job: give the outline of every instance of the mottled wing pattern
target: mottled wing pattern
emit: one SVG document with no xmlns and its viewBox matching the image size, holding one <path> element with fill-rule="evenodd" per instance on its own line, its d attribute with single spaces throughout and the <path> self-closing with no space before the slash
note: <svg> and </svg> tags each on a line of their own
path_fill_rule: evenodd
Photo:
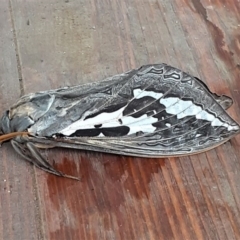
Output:
<svg viewBox="0 0 240 240">
<path fill-rule="evenodd" d="M 225 111 L 231 104 L 230 98 L 224 96 L 220 97 L 210 92 L 206 85 L 198 79 L 180 70 L 164 64 L 144 66 L 137 70 L 116 76 L 105 81 L 71 88 L 61 89 L 46 93 L 47 102 L 52 102 L 42 110 L 44 114 L 27 130 L 35 136 L 53 138 L 59 146 L 74 147 L 78 148 L 129 155 L 158 157 L 191 154 L 211 148 L 220 144 L 239 132 L 239 126 Z"/>
</svg>

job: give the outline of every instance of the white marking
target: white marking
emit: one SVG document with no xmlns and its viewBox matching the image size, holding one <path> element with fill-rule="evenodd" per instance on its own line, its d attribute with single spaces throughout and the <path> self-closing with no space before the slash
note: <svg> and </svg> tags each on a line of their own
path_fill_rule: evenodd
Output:
<svg viewBox="0 0 240 240">
<path fill-rule="evenodd" d="M 178 120 L 187 116 L 194 116 L 198 119 L 206 120 L 210 122 L 212 126 L 222 126 L 228 128 L 229 132 L 231 130 L 237 130 L 238 128 L 237 126 L 233 127 L 229 126 L 229 124 L 225 123 L 214 116 L 213 114 L 209 113 L 201 108 L 200 106 L 194 105 L 192 101 L 185 101 L 178 98 L 171 97 L 169 98 L 164 98 L 160 99 L 160 103 L 166 106 L 166 112 L 172 114 L 177 115 Z"/>
<path fill-rule="evenodd" d="M 142 125 L 147 125 L 157 122 L 158 120 L 157 118 L 151 117 L 149 116 L 148 118 L 147 114 L 145 114 L 141 116 L 137 118 L 136 118 L 129 116 L 124 117 L 122 118 L 123 124 L 127 126 L 131 125 L 136 126 L 136 123 L 139 127 L 139 125 L 144 126 Z"/>
<path fill-rule="evenodd" d="M 77 130 L 82 129 L 95 128 L 94 125 L 103 124 L 112 121 L 117 121 L 118 118 L 122 116 L 122 113 L 124 109 L 124 107 L 114 112 L 108 113 L 102 113 L 92 118 L 87 119 L 85 120 L 81 119 L 73 123 L 61 131 L 59 132 L 65 135 L 70 135 L 76 131 Z"/>
<path fill-rule="evenodd" d="M 222 121 L 221 121 L 217 118 L 216 118 L 212 121 L 211 125 L 214 126 L 220 126 L 224 125 Z M 226 124 L 225 126 L 227 127 Z"/>
<path fill-rule="evenodd" d="M 197 137 L 203 136 L 200 134 L 196 134 L 196 138 Z"/>
<path fill-rule="evenodd" d="M 181 99 L 178 98 L 170 97 L 168 98 L 164 98 L 160 99 L 160 103 L 164 105 L 166 108 L 171 107 L 175 107 L 173 106 L 177 104 L 177 106 L 180 105 L 176 103 Z M 170 109 L 169 111 L 174 111 L 175 113 L 175 110 L 174 109 Z"/>
<path fill-rule="evenodd" d="M 122 113 L 124 109 L 124 107 L 112 113 L 102 113 L 92 118 L 91 118 L 84 120 L 79 120 L 73 123 L 69 126 L 61 131 L 59 132 L 67 136 L 71 135 L 72 134 L 76 131 L 82 129 L 88 129 L 95 128 L 94 125 L 102 124 L 102 128 L 114 127 L 125 126 L 129 126 L 130 130 L 129 134 L 134 133 L 140 131 L 146 132 L 150 132 L 151 133 L 155 131 L 156 127 L 153 127 L 152 124 L 153 123 L 157 122 L 157 118 L 149 117 L 148 118 L 146 114 L 140 117 L 136 118 L 129 116 L 122 116 Z M 122 125 L 119 121 L 119 117 L 122 121 Z"/>
<path fill-rule="evenodd" d="M 232 126 L 226 123 L 225 123 L 217 118 L 212 114 L 204 110 L 199 106 L 195 105 L 192 101 L 185 101 L 175 97 L 163 98 L 161 98 L 163 94 L 150 91 L 143 91 L 140 89 L 135 89 L 136 93 L 137 94 L 141 94 L 137 97 L 139 98 L 143 96 L 151 96 L 155 98 L 155 99 L 159 99 L 160 98 L 160 103 L 164 105 L 166 107 L 166 111 L 167 113 L 177 115 L 178 120 L 187 116 L 193 116 L 195 115 L 197 119 L 207 120 L 207 121 L 211 122 L 212 127 L 213 126 L 221 126 L 225 127 L 230 131 L 235 130 L 239 130 L 239 126 L 235 125 L 236 126 Z M 162 120 L 164 120 L 164 117 L 162 117 Z M 135 96 L 135 91 L 134 94 Z"/>
<path fill-rule="evenodd" d="M 235 126 L 228 125 L 228 131 L 237 130 L 239 130 L 239 126 L 235 125 Z"/>
<path fill-rule="evenodd" d="M 190 85 L 192 85 L 192 80 L 188 80 L 186 83 Z"/>
<path fill-rule="evenodd" d="M 172 97 L 168 98 L 162 98 L 160 101 L 160 103 L 164 105 L 166 108 L 166 112 L 172 114 L 177 115 L 178 120 L 187 116 L 191 116 L 195 115 L 199 112 L 201 111 L 201 107 L 194 105 L 192 105 L 192 101 L 185 101 L 178 98 Z"/>
<path fill-rule="evenodd" d="M 146 114 L 138 118 L 134 118 L 130 116 L 123 116 L 122 114 L 125 108 L 124 107 L 114 112 L 108 113 L 102 113 L 94 117 L 85 120 L 81 119 L 73 123 L 61 131 L 59 132 L 68 136 L 80 129 L 94 128 L 94 125 L 103 124 L 102 128 L 103 127 L 108 127 L 129 126 L 130 130 L 129 134 L 134 133 L 138 131 L 149 132 L 154 132 L 156 128 L 151 124 L 157 122 L 157 118 L 149 117 Z M 222 126 L 226 127 L 230 131 L 235 130 L 239 130 L 239 127 L 235 125 L 232 126 L 222 121 L 217 118 L 212 114 L 204 110 L 199 106 L 195 105 L 192 101 L 187 100 L 187 101 L 182 100 L 176 97 L 162 98 L 163 94 L 151 91 L 146 91 L 139 89 L 134 89 L 133 93 L 136 100 L 145 96 L 150 96 L 156 99 L 160 99 L 159 102 L 165 106 L 167 113 L 176 115 L 178 119 L 183 118 L 187 116 L 194 116 L 198 119 L 206 120 L 210 122 L 212 126 Z M 119 117 L 122 121 L 122 124 L 118 122 Z M 167 128 L 172 124 L 166 123 Z M 162 117 L 162 121 L 166 118 Z"/>
<path fill-rule="evenodd" d="M 214 121 L 215 117 L 214 115 L 210 114 L 204 110 L 203 110 L 197 114 L 196 117 L 198 119 L 206 120 L 212 122 Z"/>
<path fill-rule="evenodd" d="M 135 99 L 139 99 L 145 97 L 145 96 L 149 96 L 154 98 L 156 99 L 160 99 L 163 95 L 162 93 L 158 93 L 153 91 L 146 91 L 139 89 L 134 89 L 133 91 L 134 97 Z"/>
<path fill-rule="evenodd" d="M 139 131 L 147 132 L 151 132 L 150 133 L 155 131 L 156 127 L 153 127 L 152 124 L 153 123 L 157 122 L 157 118 L 149 117 L 148 118 L 146 114 L 140 117 L 136 118 L 129 116 L 122 117 L 122 124 L 118 124 L 120 123 L 116 121 L 109 122 L 102 125 L 103 128 L 114 127 L 123 126 L 127 126 L 131 129 L 130 130 L 129 134 Z"/>
<path fill-rule="evenodd" d="M 181 78 L 180 77 L 180 76 L 181 75 L 175 73 L 171 74 L 170 78 L 177 79 Z"/>
</svg>

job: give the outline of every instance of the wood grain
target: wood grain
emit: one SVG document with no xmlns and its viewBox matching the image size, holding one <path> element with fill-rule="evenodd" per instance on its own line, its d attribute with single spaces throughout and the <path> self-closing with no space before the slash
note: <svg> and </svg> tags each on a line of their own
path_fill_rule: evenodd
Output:
<svg viewBox="0 0 240 240">
<path fill-rule="evenodd" d="M 79 182 L 50 175 L 32 167 L 22 161 L 8 145 L 1 149 L 1 202 L 0 239 L 95 239 L 230 239 L 240 239 L 240 184 L 240 135 L 232 140 L 213 150 L 189 157 L 157 159 L 144 159 L 65 149 L 54 149 L 43 152 L 58 169 L 81 178 Z M 0 59 L 1 79 L 1 110 L 11 105 L 20 93 L 21 87 L 17 79 L 22 78 L 22 92 L 26 93 L 100 80 L 144 64 L 164 62 L 184 70 L 204 80 L 214 92 L 231 96 L 234 100 L 234 105 L 229 111 L 230 115 L 239 122 L 240 116 L 240 13 L 240 3 L 236 0 L 225 1 L 187 0 L 138 0 L 133 1 L 85 0 L 45 0 L 39 1 L 9 0 L 9 5 L 5 3 L 1 10 L 1 19 L 8 19 L 7 24 L 2 25 L 0 36 L 4 44 L 0 46 L 3 58 Z M 11 187 L 9 179 L 15 183 L 13 194 L 8 194 L 6 190 Z"/>
<path fill-rule="evenodd" d="M 19 161 L 19 157 L 12 149 L 9 143 L 5 143 L 0 149 L 0 239 L 37 239 L 40 235 L 39 229 L 41 226 L 39 219 L 37 198 L 35 180 L 32 167 L 23 161 Z M 17 47 L 15 43 L 14 25 L 12 15 L 10 10 L 11 8 L 7 1 L 1 2 L 0 15 L 0 96 L 0 108 L 2 112 L 11 106 L 20 96 L 20 85 L 19 80 L 21 77 L 18 70 L 18 65 L 16 56 L 17 52 Z"/>
</svg>

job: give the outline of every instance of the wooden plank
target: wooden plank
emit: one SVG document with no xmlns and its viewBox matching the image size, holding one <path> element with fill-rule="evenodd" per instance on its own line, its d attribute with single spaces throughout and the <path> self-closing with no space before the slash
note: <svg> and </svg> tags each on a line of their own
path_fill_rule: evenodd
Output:
<svg viewBox="0 0 240 240">
<path fill-rule="evenodd" d="M 150 62 L 166 62 L 203 78 L 214 91 L 231 95 L 236 102 L 230 113 L 236 119 L 240 119 L 239 102 L 239 56 L 239 1 L 230 0 L 231 4 L 221 3 L 216 0 L 212 1 L 157 0 L 119 1 L 84 1 L 59 0 L 25 1 L 13 0 L 13 11 L 16 22 L 16 30 L 19 47 L 25 93 L 99 80 L 104 78 Z M 189 157 L 162 159 L 142 159 L 62 149 L 56 149 L 46 152 L 49 159 L 55 162 L 57 168 L 71 174 L 82 177 L 80 182 L 55 177 L 36 170 L 37 189 L 39 198 L 40 222 L 38 227 L 43 230 L 43 239 L 240 239 L 239 201 L 240 197 L 239 181 L 240 137 L 238 136 L 226 144 L 208 152 Z"/>
<path fill-rule="evenodd" d="M 35 203 L 37 196 L 34 186 L 34 181 L 35 183 L 32 167 L 22 161 L 18 161 L 20 157 L 15 154 L 10 145 L 7 143 L 0 148 L 0 228 L 0 239 L 7 239 L 11 240 L 18 239 L 36 239 L 41 235 L 37 227 L 39 226 L 37 209 Z M 0 110 L 1 114 L 19 98 L 20 94 L 20 88 L 18 70 L 14 37 L 14 31 L 10 8 L 8 1 L 4 1 L 1 3 L 0 14 L 0 87 Z"/>
</svg>

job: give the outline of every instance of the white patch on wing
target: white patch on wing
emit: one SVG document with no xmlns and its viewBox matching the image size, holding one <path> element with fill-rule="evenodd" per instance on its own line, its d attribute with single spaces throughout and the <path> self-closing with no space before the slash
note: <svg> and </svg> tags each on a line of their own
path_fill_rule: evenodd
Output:
<svg viewBox="0 0 240 240">
<path fill-rule="evenodd" d="M 202 108 L 200 106 L 192 105 L 191 104 L 191 106 L 184 110 L 183 112 L 179 113 L 177 117 L 178 117 L 178 119 L 184 118 L 184 117 L 188 116 L 192 116 L 196 115 L 202 111 Z M 192 102 L 190 103 L 192 104 Z"/>
<path fill-rule="evenodd" d="M 149 132 L 151 133 L 155 131 L 156 127 L 153 127 L 152 124 L 153 123 L 157 122 L 157 118 L 149 117 L 148 118 L 146 114 L 140 117 L 136 118 L 129 116 L 122 116 L 122 113 L 124 109 L 124 107 L 112 113 L 102 113 L 92 118 L 91 118 L 84 120 L 79 120 L 73 123 L 69 126 L 61 131 L 60 133 L 64 134 L 64 135 L 68 136 L 74 133 L 74 132 L 78 130 L 95 128 L 94 125 L 102 124 L 101 128 L 106 128 L 123 126 L 127 126 L 131 129 L 130 130 L 129 134 L 135 133 L 139 131 L 145 132 Z M 118 122 L 120 118 L 122 123 Z"/>
<path fill-rule="evenodd" d="M 180 75 L 175 73 L 172 73 L 171 76 L 171 78 L 178 79 L 180 78 Z"/>
<path fill-rule="evenodd" d="M 147 117 L 146 113 L 145 115 L 144 114 L 143 116 L 136 118 L 130 116 L 126 116 L 122 118 L 121 117 L 122 123 L 121 125 L 119 122 L 120 121 L 114 121 L 103 124 L 102 127 L 105 128 L 112 127 L 127 126 L 130 128 L 130 132 L 127 134 L 130 134 L 135 133 L 139 131 L 146 132 L 150 132 L 150 133 L 155 131 L 156 127 L 153 127 L 152 124 L 153 123 L 157 122 L 157 119 L 152 117 Z"/>
<path fill-rule="evenodd" d="M 161 97 L 164 96 L 160 93 L 155 93 L 151 91 L 144 91 L 140 89 L 135 89 L 136 93 L 136 95 L 139 94 L 138 97 L 139 98 L 143 96 L 151 96 L 155 98 L 156 99 L 160 99 L 160 103 L 164 105 L 166 107 L 166 111 L 167 113 L 177 115 L 177 118 L 180 119 L 189 116 L 194 116 L 198 119 L 206 120 L 210 122 L 212 126 L 221 126 L 225 127 L 229 130 L 227 131 L 239 130 L 239 127 L 236 125 L 232 126 L 224 122 L 217 118 L 212 114 L 204 110 L 199 106 L 195 105 L 192 101 L 186 100 L 182 100 L 176 97 L 162 98 Z M 159 97 L 158 94 L 162 95 Z M 163 121 L 164 117 L 162 117 Z"/>
<path fill-rule="evenodd" d="M 134 89 L 133 91 L 134 97 L 135 99 L 139 99 L 145 97 L 145 96 L 149 96 L 154 98 L 156 99 L 160 99 L 163 95 L 164 94 L 152 91 L 146 91 L 139 89 Z"/>
<path fill-rule="evenodd" d="M 149 132 L 151 133 L 155 131 L 156 127 L 153 127 L 152 124 L 153 123 L 157 122 L 157 118 L 149 117 L 148 118 L 146 114 L 140 117 L 136 118 L 129 116 L 125 116 L 121 118 L 122 122 L 122 124 L 119 123 L 119 121 L 114 121 L 106 123 L 102 125 L 103 128 L 112 127 L 124 126 L 128 126 L 130 128 L 130 132 L 127 134 L 131 134 L 140 131 L 145 132 Z"/>
<path fill-rule="evenodd" d="M 128 126 L 130 129 L 129 135 L 130 134 L 140 131 L 145 132 L 154 132 L 156 128 L 151 124 L 157 122 L 157 118 L 154 118 L 145 114 L 140 117 L 136 118 L 129 116 L 123 116 L 122 114 L 125 108 L 124 107 L 114 112 L 107 113 L 101 113 L 95 117 L 89 118 L 85 120 L 81 119 L 73 123 L 61 131 L 59 132 L 67 136 L 70 135 L 76 131 L 82 129 L 89 129 L 94 128 L 94 125 L 102 124 L 103 128 L 111 127 Z M 163 94 L 152 91 L 148 91 L 139 89 L 134 89 L 133 93 L 135 99 L 139 99 L 146 96 L 150 96 L 156 99 L 161 99 L 158 101 L 166 107 L 166 112 L 170 114 L 176 115 L 178 119 L 181 119 L 188 116 L 194 116 L 198 119 L 206 120 L 210 122 L 212 126 L 221 126 L 226 127 L 230 131 L 235 130 L 239 130 L 239 127 L 235 125 L 232 126 L 224 122 L 217 118 L 212 114 L 204 110 L 199 106 L 195 105 L 192 101 L 186 100 L 182 100 L 176 97 L 162 98 Z M 168 127 L 172 126 L 168 123 L 166 123 L 167 128 Z M 120 118 L 122 123 L 118 122 Z M 161 118 L 164 119 L 164 117 Z"/>
<path fill-rule="evenodd" d="M 197 119 L 208 120 L 206 121 L 211 121 L 212 123 L 213 124 L 215 117 L 213 114 L 210 114 L 204 110 L 203 110 L 197 114 L 196 117 Z M 215 126 L 214 124 L 213 126 Z"/>
<path fill-rule="evenodd" d="M 181 108 L 182 106 L 178 104 L 178 100 L 179 101 L 181 100 L 178 98 L 172 97 L 168 97 L 170 98 L 164 98 L 160 99 L 160 103 L 164 105 L 166 108 L 170 108 L 169 111 L 174 112 L 178 111 L 179 113 L 179 108 L 178 110 L 179 105 Z"/>
<path fill-rule="evenodd" d="M 235 125 L 234 126 L 228 125 L 228 131 L 237 130 L 239 130 L 239 126 Z"/>
<path fill-rule="evenodd" d="M 185 101 L 175 97 L 171 97 L 167 98 L 164 98 L 160 99 L 160 103 L 164 105 L 166 107 L 166 111 L 167 113 L 177 115 L 178 120 L 187 116 L 194 116 L 198 119 L 206 120 L 210 122 L 212 126 L 222 126 L 228 128 L 229 131 L 238 129 L 237 125 L 233 127 L 217 118 L 212 114 L 204 110 L 199 106 L 195 105 L 192 101 Z"/>
<path fill-rule="evenodd" d="M 122 113 L 124 109 L 124 107 L 114 112 L 108 113 L 101 113 L 98 115 L 94 117 L 86 119 L 86 120 L 81 119 L 73 123 L 61 131 L 59 132 L 65 135 L 70 135 L 76 131 L 82 129 L 96 128 L 93 126 L 96 125 L 107 123 L 113 121 L 117 121 L 118 119 L 122 117 Z"/>
<path fill-rule="evenodd" d="M 212 121 L 211 125 L 212 123 L 212 126 L 218 126 L 225 125 L 227 128 L 226 124 L 222 124 L 224 123 L 217 118 L 216 118 Z"/>
<path fill-rule="evenodd" d="M 103 124 L 102 127 L 108 127 L 125 126 L 136 126 L 136 124 L 141 126 L 151 124 L 157 122 L 157 118 L 149 117 L 148 118 L 146 114 L 140 117 L 136 118 L 129 116 L 125 116 L 121 118 L 122 122 L 122 124 L 119 123 L 119 121 L 114 121 L 106 123 Z M 118 123 L 118 125 L 114 125 L 117 123 Z M 140 124 L 138 123 L 141 122 Z"/>
</svg>

